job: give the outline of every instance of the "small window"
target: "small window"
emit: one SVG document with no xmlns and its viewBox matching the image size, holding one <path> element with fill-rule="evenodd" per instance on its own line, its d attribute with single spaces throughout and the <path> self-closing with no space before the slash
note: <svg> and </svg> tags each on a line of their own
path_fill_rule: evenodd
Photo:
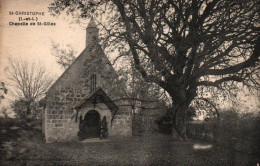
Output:
<svg viewBox="0 0 260 166">
<path fill-rule="evenodd" d="M 97 82 L 96 74 L 92 74 L 94 75 L 91 75 L 91 92 L 92 92 L 96 90 L 96 86 Z"/>
</svg>

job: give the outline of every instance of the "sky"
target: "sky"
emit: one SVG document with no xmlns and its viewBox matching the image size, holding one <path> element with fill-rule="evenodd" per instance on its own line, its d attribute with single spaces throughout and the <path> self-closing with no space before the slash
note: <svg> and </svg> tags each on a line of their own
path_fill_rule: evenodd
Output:
<svg viewBox="0 0 260 166">
<path fill-rule="evenodd" d="M 48 7 L 52 0 L 0 0 L 0 70 L 0 81 L 6 82 L 6 72 L 8 69 L 8 57 L 16 58 L 21 58 L 29 62 L 41 63 L 54 77 L 56 79 L 62 74 L 63 70 L 56 62 L 55 57 L 51 53 L 51 46 L 52 41 L 59 44 L 65 48 L 69 44 L 77 53 L 76 57 L 81 53 L 85 46 L 86 31 L 84 25 L 72 24 L 70 18 L 63 15 L 57 18 L 51 15 L 48 11 Z M 38 26 L 36 21 L 18 20 L 21 19 L 32 18 L 42 23 L 46 22 L 55 23 L 55 26 Z M 44 12 L 44 15 L 20 15 L 16 12 Z M 35 22 L 35 26 L 27 25 L 29 26 L 14 26 L 9 24 L 17 23 L 29 22 L 27 23 Z M 7 95 L 5 100 L 1 103 L 2 106 L 9 102 L 13 99 L 11 95 Z"/>
<path fill-rule="evenodd" d="M 21 57 L 30 61 L 39 61 L 45 64 L 48 69 L 56 74 L 60 75 L 62 71 L 60 67 L 56 64 L 55 59 L 51 53 L 51 41 L 61 44 L 65 46 L 69 44 L 79 53 L 84 49 L 85 43 L 85 36 L 86 36 L 84 27 L 80 26 L 76 24 L 70 24 L 68 18 L 62 16 L 58 18 L 51 16 L 48 12 L 48 5 L 53 1 L 49 0 L 1 0 L 1 29 L 0 33 L 1 37 L 0 45 L 1 49 L 0 55 L 1 73 L 0 78 L 3 77 L 4 72 L 1 72 L 5 69 L 7 57 L 15 57 L 13 58 Z M 55 26 L 29 26 L 11 26 L 9 22 L 36 22 L 34 21 L 19 21 L 19 17 L 25 18 L 32 17 L 37 18 L 40 23 L 48 22 L 55 23 Z M 16 15 L 10 15 L 10 12 L 17 12 L 15 11 L 36 12 L 44 12 L 44 16 L 40 16 Z"/>
<path fill-rule="evenodd" d="M 53 0 L 0 0 L 0 70 L 0 80 L 5 80 L 5 73 L 8 67 L 7 62 L 8 57 L 18 58 L 20 57 L 29 61 L 40 62 L 45 65 L 48 71 L 49 71 L 58 78 L 58 77 L 63 71 L 57 63 L 56 64 L 55 58 L 51 53 L 51 45 L 52 41 L 60 44 L 64 46 L 71 45 L 77 53 L 77 57 L 85 46 L 85 42 L 86 34 L 84 25 L 88 26 L 85 24 L 81 25 L 75 24 L 70 24 L 70 18 L 66 16 L 62 15 L 57 18 L 50 15 L 48 11 L 48 7 Z M 38 26 L 37 24 L 34 26 L 14 26 L 8 25 L 12 22 L 26 22 L 30 23 L 36 21 L 19 21 L 19 17 L 22 17 L 22 19 L 29 18 L 33 18 L 42 23 L 46 22 L 55 23 L 55 26 Z M 250 108 L 259 101 L 253 97 L 245 98 L 241 95 L 241 100 L 245 100 L 244 104 L 245 102 Z M 11 14 L 12 13 L 21 12 L 44 12 L 44 15 L 36 16 L 21 15 Z M 87 19 L 86 23 L 89 21 Z"/>
</svg>

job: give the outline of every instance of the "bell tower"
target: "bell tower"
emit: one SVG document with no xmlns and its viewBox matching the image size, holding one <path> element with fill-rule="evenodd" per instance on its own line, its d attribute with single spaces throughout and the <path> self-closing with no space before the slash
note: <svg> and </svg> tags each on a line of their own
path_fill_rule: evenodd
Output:
<svg viewBox="0 0 260 166">
<path fill-rule="evenodd" d="M 97 43 L 98 42 L 99 30 L 97 27 L 95 22 L 94 21 L 93 17 L 92 17 L 86 29 L 86 47 Z"/>
</svg>

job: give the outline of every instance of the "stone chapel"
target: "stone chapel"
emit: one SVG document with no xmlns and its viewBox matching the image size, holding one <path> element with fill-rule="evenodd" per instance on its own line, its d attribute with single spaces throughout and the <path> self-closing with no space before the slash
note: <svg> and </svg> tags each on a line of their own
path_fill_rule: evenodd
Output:
<svg viewBox="0 0 260 166">
<path fill-rule="evenodd" d="M 43 126 L 43 131 L 45 136 L 46 142 L 63 141 L 72 141 L 79 140 L 79 134 L 82 133 L 86 135 L 85 139 L 90 138 L 99 138 L 100 134 L 100 124 L 102 120 L 106 119 L 108 137 L 117 136 L 128 136 L 132 135 L 132 122 L 130 101 L 127 100 L 127 96 L 122 86 L 119 86 L 119 81 L 116 73 L 110 62 L 104 53 L 101 47 L 98 43 L 99 31 L 93 19 L 91 19 L 86 29 L 86 47 L 76 59 L 57 80 L 48 91 L 46 95 L 46 107 L 44 111 Z"/>
</svg>

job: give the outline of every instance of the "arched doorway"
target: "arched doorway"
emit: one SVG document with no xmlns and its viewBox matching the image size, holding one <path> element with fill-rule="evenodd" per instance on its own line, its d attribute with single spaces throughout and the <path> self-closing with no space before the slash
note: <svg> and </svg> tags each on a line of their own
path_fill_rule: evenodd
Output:
<svg viewBox="0 0 260 166">
<path fill-rule="evenodd" d="M 80 119 L 80 124 L 79 126 L 80 130 L 79 135 L 80 139 L 91 138 L 95 138 L 100 136 L 100 116 L 98 112 L 94 110 L 89 110 L 84 117 L 84 119 L 83 120 L 81 116 Z"/>
</svg>

